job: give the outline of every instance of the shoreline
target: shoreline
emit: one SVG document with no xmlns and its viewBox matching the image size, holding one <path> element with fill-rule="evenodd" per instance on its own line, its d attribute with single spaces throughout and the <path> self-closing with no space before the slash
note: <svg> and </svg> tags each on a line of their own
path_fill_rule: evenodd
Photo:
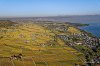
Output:
<svg viewBox="0 0 100 66">
<path fill-rule="evenodd" d="M 87 26 L 79 26 L 78 29 L 80 29 L 80 30 L 85 32 L 91 35 L 92 36 L 97 37 L 95 38 L 100 38 L 100 36 L 99 36 L 95 34 L 97 32 L 94 32 L 94 33 L 90 31 L 85 29 L 84 27 L 87 27 Z M 89 28 L 89 24 L 88 27 L 88 28 Z M 84 28 L 82 28 L 82 27 L 83 27 Z"/>
</svg>

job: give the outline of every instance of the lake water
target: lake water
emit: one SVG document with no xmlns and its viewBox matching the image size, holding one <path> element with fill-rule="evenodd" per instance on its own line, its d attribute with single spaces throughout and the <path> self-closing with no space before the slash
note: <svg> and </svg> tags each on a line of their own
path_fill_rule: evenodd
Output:
<svg viewBox="0 0 100 66">
<path fill-rule="evenodd" d="M 93 23 L 89 22 L 91 23 L 87 23 L 91 25 L 83 27 L 81 27 L 79 28 L 84 30 L 86 30 L 84 31 L 90 32 L 97 37 L 100 37 L 100 23 L 94 23 L 96 22 Z"/>
</svg>

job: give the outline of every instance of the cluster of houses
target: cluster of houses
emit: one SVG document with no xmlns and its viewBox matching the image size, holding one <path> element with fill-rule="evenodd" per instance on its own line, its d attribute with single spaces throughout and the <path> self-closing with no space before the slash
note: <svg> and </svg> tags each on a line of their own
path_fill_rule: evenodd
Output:
<svg viewBox="0 0 100 66">
<path fill-rule="evenodd" d="M 75 43 L 73 45 L 85 45 L 89 47 L 92 48 L 92 47 L 96 47 L 96 46 L 100 45 L 100 39 L 98 38 L 88 36 L 88 35 L 83 33 L 82 34 L 73 34 L 73 35 L 67 35 L 65 34 L 65 35 L 57 35 L 58 38 L 60 38 L 65 41 L 71 40 L 72 43 Z M 76 39 L 76 41 L 74 41 Z M 74 40 L 73 39 L 74 39 Z"/>
<path fill-rule="evenodd" d="M 66 27 L 69 27 L 65 24 L 61 23 L 46 23 L 42 25 L 47 28 L 52 31 L 52 30 L 57 31 L 63 32 L 67 32 L 68 28 Z"/>
</svg>

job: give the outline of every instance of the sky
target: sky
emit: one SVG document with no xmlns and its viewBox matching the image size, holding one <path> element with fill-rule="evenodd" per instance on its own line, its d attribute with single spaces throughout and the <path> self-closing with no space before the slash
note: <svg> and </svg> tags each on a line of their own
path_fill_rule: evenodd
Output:
<svg viewBox="0 0 100 66">
<path fill-rule="evenodd" d="M 100 14 L 100 0 L 0 0 L 0 17 L 27 17 L 42 16 L 53 16 L 68 15 L 96 15 Z"/>
</svg>

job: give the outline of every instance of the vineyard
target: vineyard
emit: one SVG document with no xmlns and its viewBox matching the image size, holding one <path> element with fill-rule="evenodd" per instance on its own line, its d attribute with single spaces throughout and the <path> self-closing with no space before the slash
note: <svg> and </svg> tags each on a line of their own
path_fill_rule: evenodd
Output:
<svg viewBox="0 0 100 66">
<path fill-rule="evenodd" d="M 58 29 L 54 30 L 50 30 L 47 28 L 43 27 L 42 23 L 41 25 L 36 23 L 21 23 L 19 24 L 13 24 L 15 25 L 8 27 L 10 28 L 1 27 L 0 30 L 0 66 L 69 66 L 80 65 L 84 65 L 85 63 L 85 58 L 83 54 L 83 53 L 80 52 L 66 45 L 64 41 L 57 37 L 56 38 L 57 33 L 58 35 L 63 34 L 67 34 L 66 31 L 63 33 L 62 33 L 64 29 L 60 28 L 59 27 L 60 31 Z M 71 33 L 75 32 L 79 31 L 75 29 L 76 28 L 71 27 L 67 30 Z M 23 56 L 18 56 L 20 54 Z"/>
<path fill-rule="evenodd" d="M 17 59 L 12 59 L 10 60 L 9 58 L 5 57 L 1 57 L 0 62 L 0 66 L 74 66 L 75 64 L 84 65 L 84 61 L 85 61 L 82 53 L 78 52 L 75 50 L 71 48 L 67 47 L 61 47 L 55 46 L 57 47 L 44 47 L 48 49 L 43 50 L 34 50 L 34 51 L 22 49 L 22 52 L 23 56 L 21 60 L 19 59 L 15 60 Z"/>
</svg>

